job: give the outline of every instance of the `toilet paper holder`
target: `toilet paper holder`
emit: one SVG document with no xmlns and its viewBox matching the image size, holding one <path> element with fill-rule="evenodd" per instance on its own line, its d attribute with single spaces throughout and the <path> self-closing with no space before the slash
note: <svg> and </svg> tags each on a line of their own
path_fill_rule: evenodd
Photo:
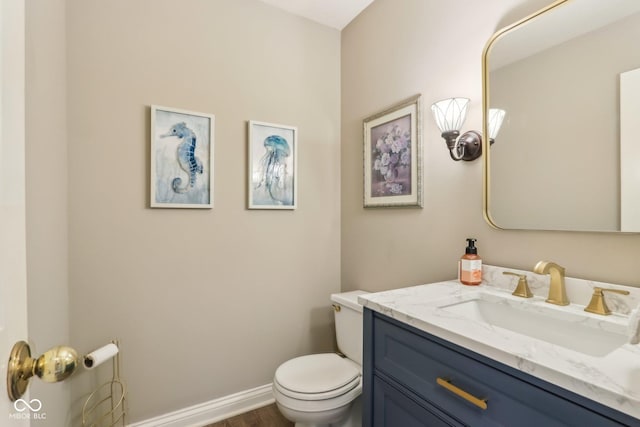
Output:
<svg viewBox="0 0 640 427">
<path fill-rule="evenodd" d="M 117 340 L 113 340 L 111 345 L 115 345 L 116 349 L 115 354 L 108 349 L 109 344 L 89 354 L 84 357 L 84 366 L 90 370 L 102 362 L 94 363 L 99 359 L 98 354 L 106 354 L 106 357 L 112 359 L 113 368 L 112 379 L 102 384 L 93 391 L 86 400 L 82 409 L 82 427 L 105 427 L 126 426 L 126 410 L 125 397 L 127 393 L 125 384 L 120 377 L 120 347 Z M 92 355 L 97 355 L 93 359 Z"/>
</svg>

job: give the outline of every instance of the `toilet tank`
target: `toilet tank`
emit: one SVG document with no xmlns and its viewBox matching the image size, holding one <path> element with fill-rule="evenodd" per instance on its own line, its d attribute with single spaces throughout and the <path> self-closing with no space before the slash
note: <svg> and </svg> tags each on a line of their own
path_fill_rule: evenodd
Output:
<svg viewBox="0 0 640 427">
<path fill-rule="evenodd" d="M 362 328 L 363 324 L 363 307 L 357 301 L 358 295 L 367 294 L 368 292 L 360 290 L 333 294 L 330 296 L 334 306 L 335 325 L 338 349 L 351 360 L 361 365 L 362 363 L 362 356 L 363 334 Z"/>
</svg>

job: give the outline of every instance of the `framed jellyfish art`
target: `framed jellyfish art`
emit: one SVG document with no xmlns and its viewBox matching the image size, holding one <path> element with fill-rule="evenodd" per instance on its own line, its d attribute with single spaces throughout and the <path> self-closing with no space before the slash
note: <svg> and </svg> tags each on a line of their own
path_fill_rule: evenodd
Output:
<svg viewBox="0 0 640 427">
<path fill-rule="evenodd" d="M 421 95 L 417 95 L 382 112 L 369 117 L 364 120 L 364 207 L 423 207 L 422 164 L 422 130 Z"/>
<path fill-rule="evenodd" d="M 297 141 L 298 131 L 296 127 L 255 121 L 249 121 L 248 138 L 248 209 L 296 209 L 297 203 Z"/>
<path fill-rule="evenodd" d="M 151 208 L 213 208 L 213 181 L 214 115 L 151 105 L 151 161 L 150 202 Z"/>
</svg>

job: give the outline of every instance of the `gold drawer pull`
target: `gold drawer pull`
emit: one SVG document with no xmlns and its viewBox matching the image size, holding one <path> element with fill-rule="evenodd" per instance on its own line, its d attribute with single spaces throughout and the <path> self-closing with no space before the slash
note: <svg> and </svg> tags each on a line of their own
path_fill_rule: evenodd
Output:
<svg viewBox="0 0 640 427">
<path fill-rule="evenodd" d="M 439 377 L 437 379 L 437 384 L 468 401 L 481 409 L 486 410 L 487 408 L 487 398 L 480 399 L 453 385 L 450 380 Z"/>
</svg>

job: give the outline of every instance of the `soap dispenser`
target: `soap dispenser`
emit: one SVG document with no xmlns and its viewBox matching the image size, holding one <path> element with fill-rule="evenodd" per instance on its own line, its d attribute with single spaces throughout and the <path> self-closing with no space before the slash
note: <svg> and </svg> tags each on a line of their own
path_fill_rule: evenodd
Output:
<svg viewBox="0 0 640 427">
<path fill-rule="evenodd" d="M 465 250 L 465 254 L 461 257 L 460 264 L 459 279 L 462 284 L 475 286 L 480 284 L 482 280 L 482 260 L 477 254 L 477 249 L 475 246 L 476 238 L 467 238 L 467 246 Z"/>
</svg>

